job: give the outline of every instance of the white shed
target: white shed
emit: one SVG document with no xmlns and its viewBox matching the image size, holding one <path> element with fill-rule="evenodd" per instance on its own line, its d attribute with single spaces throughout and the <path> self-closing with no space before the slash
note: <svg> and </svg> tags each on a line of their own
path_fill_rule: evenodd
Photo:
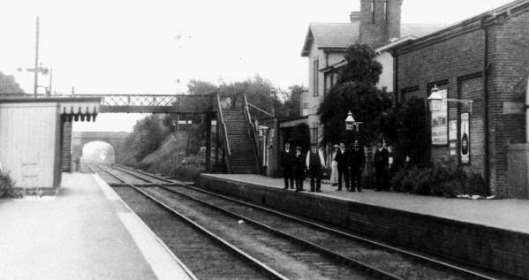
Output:
<svg viewBox="0 0 529 280">
<path fill-rule="evenodd" d="M 3 170 L 9 172 L 17 187 L 28 189 L 47 188 L 58 188 L 61 183 L 61 163 L 62 159 L 64 122 L 73 120 L 91 120 L 95 118 L 99 110 L 100 98 L 36 98 L 22 97 L 20 98 L 6 98 L 0 99 L 0 163 Z"/>
</svg>

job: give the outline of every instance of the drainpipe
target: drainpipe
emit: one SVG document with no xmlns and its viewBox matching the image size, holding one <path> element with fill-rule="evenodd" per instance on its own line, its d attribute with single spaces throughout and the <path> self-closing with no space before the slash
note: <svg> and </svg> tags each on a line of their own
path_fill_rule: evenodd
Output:
<svg viewBox="0 0 529 280">
<path fill-rule="evenodd" d="M 488 27 L 486 21 L 488 17 L 484 17 L 481 22 L 484 36 L 484 46 L 483 69 L 483 86 L 484 94 L 483 98 L 484 114 L 484 130 L 485 160 L 484 164 L 486 184 L 490 191 L 490 188 L 490 152 L 489 150 L 490 146 L 489 111 L 489 100 L 488 83 L 489 79 L 488 75 L 489 65 L 488 53 L 489 49 L 489 36 Z"/>
<path fill-rule="evenodd" d="M 526 120 L 526 143 L 529 143 L 529 77 L 528 75 L 527 81 L 525 97 L 526 104 L 525 108 Z"/>
</svg>

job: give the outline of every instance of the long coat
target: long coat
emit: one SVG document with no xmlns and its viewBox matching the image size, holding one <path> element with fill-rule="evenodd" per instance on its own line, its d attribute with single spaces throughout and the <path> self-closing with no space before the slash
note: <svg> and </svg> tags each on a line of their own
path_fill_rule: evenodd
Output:
<svg viewBox="0 0 529 280">
<path fill-rule="evenodd" d="M 291 150 L 288 152 L 284 150 L 282 150 L 280 156 L 280 164 L 283 169 L 284 173 L 289 174 L 290 174 L 293 172 L 294 166 L 293 168 L 294 160 L 294 155 L 292 150 Z"/>
<path fill-rule="evenodd" d="M 294 177 L 299 178 L 304 178 L 305 174 L 305 158 L 303 154 L 301 154 L 298 156 L 297 157 L 294 153 L 293 158 L 293 162 L 292 167 L 293 165 L 293 171 Z"/>
<path fill-rule="evenodd" d="M 360 169 L 364 167 L 365 163 L 365 156 L 363 147 L 359 147 L 358 150 L 354 150 L 354 149 L 350 151 L 350 156 L 349 160 L 351 168 L 354 169 Z"/>
</svg>

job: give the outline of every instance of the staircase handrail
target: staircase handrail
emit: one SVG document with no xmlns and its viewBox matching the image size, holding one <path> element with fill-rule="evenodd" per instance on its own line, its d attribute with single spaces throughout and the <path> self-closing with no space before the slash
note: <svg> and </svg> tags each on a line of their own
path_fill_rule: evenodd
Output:
<svg viewBox="0 0 529 280">
<path fill-rule="evenodd" d="M 247 103 L 249 107 L 253 108 L 273 118 L 276 117 L 273 114 L 265 110 L 260 108 L 257 106 L 250 103 Z"/>
<path fill-rule="evenodd" d="M 228 135 L 226 126 L 223 115 L 220 97 L 219 93 L 216 93 L 218 117 L 218 122 L 220 123 L 221 133 L 223 136 L 224 141 L 224 145 L 226 149 L 226 153 L 227 157 L 225 157 L 225 162 L 227 169 L 228 173 L 231 173 L 231 166 L 230 162 L 231 156 L 231 151 L 229 143 Z"/>
<path fill-rule="evenodd" d="M 258 141 L 256 135 L 255 136 L 256 129 L 251 117 L 249 109 L 249 104 L 247 100 L 247 98 L 245 94 L 243 94 L 243 102 L 244 114 L 249 124 L 248 129 L 249 136 L 251 140 L 253 143 L 254 152 L 256 159 L 256 167 L 258 172 L 261 173 L 261 167 L 260 162 L 261 157 L 260 157 Z"/>
</svg>

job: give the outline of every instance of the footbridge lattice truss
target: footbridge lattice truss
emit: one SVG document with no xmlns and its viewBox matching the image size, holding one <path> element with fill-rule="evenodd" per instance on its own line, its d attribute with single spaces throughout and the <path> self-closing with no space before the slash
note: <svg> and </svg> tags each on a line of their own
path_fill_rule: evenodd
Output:
<svg viewBox="0 0 529 280">
<path fill-rule="evenodd" d="M 83 94 L 78 97 L 97 97 L 101 99 L 100 108 L 100 113 L 180 113 L 199 114 L 214 111 L 213 100 L 214 95 L 204 95 L 168 94 Z"/>
</svg>

